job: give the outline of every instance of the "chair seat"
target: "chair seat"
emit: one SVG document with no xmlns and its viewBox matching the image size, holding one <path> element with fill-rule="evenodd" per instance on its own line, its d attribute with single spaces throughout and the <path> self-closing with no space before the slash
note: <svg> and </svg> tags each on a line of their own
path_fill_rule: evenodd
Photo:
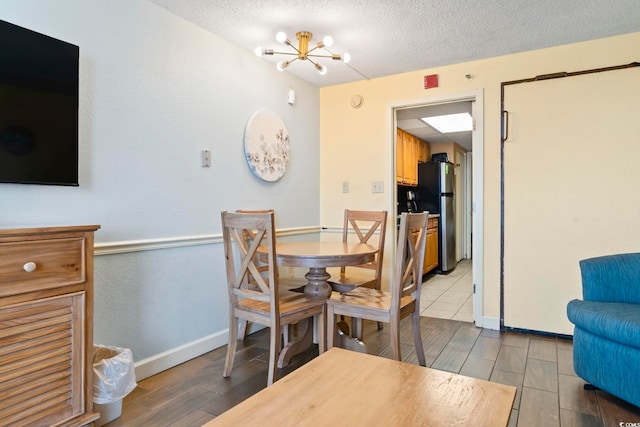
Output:
<svg viewBox="0 0 640 427">
<path fill-rule="evenodd" d="M 327 303 L 333 305 L 336 314 L 340 314 L 340 307 L 343 306 L 352 309 L 355 305 L 363 312 L 374 314 L 391 314 L 391 309 L 392 297 L 391 293 L 384 291 L 361 287 L 359 287 L 345 294 L 341 294 L 337 292 L 333 292 Z M 406 296 L 401 299 L 400 306 L 402 312 L 404 308 L 411 306 L 416 300 L 410 296 Z"/>
<path fill-rule="evenodd" d="M 285 291 L 290 291 L 295 289 L 299 289 L 305 286 L 308 282 L 308 280 L 304 278 L 290 277 L 292 278 L 278 277 L 278 287 L 281 293 Z"/>
<path fill-rule="evenodd" d="M 603 302 L 576 300 L 571 300 L 567 307 L 567 314 L 569 319 L 575 326 L 593 334 L 624 345 L 636 348 L 640 348 L 640 342 L 637 340 L 640 335 L 640 305 L 627 303 Z"/>
<path fill-rule="evenodd" d="M 299 292 L 295 292 L 282 289 L 279 297 L 280 309 L 280 314 L 281 318 L 292 316 L 296 314 L 304 314 L 303 318 L 308 317 L 309 308 L 322 308 L 325 302 L 325 298 L 312 296 Z M 248 299 L 244 299 L 238 302 L 238 308 L 249 312 L 268 317 L 270 312 L 270 306 L 269 302 L 260 301 Z"/>
<path fill-rule="evenodd" d="M 331 276 L 329 282 L 345 285 L 351 285 L 373 288 L 375 287 L 377 281 L 374 270 L 370 270 L 351 268 L 347 268 L 346 274 L 342 275 L 341 276 L 340 269 L 337 268 L 333 269 L 327 269 L 327 271 Z"/>
</svg>

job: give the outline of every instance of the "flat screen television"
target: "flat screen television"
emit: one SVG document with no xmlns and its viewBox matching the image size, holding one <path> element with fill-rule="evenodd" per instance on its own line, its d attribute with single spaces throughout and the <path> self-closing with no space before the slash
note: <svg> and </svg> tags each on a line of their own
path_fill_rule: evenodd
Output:
<svg viewBox="0 0 640 427">
<path fill-rule="evenodd" d="M 7 22 L 0 20 L 0 183 L 40 184 L 78 186 L 78 101 L 79 47 Z"/>
</svg>

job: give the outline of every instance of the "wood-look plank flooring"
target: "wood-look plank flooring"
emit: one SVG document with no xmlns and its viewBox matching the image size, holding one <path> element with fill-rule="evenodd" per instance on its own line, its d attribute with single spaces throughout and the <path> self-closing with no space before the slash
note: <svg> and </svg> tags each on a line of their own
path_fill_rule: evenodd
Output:
<svg viewBox="0 0 640 427">
<path fill-rule="evenodd" d="M 512 332 L 502 332 L 477 328 L 471 323 L 452 320 L 421 317 L 421 325 L 427 366 L 517 387 L 517 395 L 508 426 L 525 427 L 618 426 L 622 423 L 640 423 L 640 409 L 601 391 L 584 391 L 582 380 L 574 374 L 572 360 L 572 344 L 570 340 Z M 253 334 L 239 344 L 234 368 L 231 378 L 222 378 L 226 346 L 210 352 L 178 366 L 138 382 L 138 387 L 123 400 L 122 416 L 105 426 L 112 427 L 122 426 L 187 427 L 200 426 L 266 386 L 269 339 L 267 329 Z M 378 331 L 374 323 L 366 322 L 364 340 L 372 354 L 389 357 L 388 328 Z M 403 321 L 401 335 L 403 361 L 417 365 L 409 317 Z M 289 367 L 280 370 L 279 377 L 283 376 L 317 356 L 317 345 L 308 351 L 295 357 Z"/>
</svg>

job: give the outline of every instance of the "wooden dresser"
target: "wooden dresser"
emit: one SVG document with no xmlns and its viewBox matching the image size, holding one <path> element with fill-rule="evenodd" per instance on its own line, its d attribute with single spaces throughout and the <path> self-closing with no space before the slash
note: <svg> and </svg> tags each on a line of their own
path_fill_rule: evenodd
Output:
<svg viewBox="0 0 640 427">
<path fill-rule="evenodd" d="M 93 410 L 93 370 L 92 366 L 93 338 L 93 260 L 94 232 L 100 228 L 96 225 L 82 226 L 13 229 L 0 229 L 0 426 L 26 425 L 33 426 L 79 426 L 91 424 L 99 417 Z"/>
</svg>

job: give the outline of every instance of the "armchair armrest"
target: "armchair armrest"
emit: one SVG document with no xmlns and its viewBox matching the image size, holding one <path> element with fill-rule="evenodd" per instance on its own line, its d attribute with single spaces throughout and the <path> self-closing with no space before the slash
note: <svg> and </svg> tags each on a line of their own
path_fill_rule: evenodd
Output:
<svg viewBox="0 0 640 427">
<path fill-rule="evenodd" d="M 581 260 L 580 265 L 582 279 L 583 299 L 589 301 L 612 302 L 635 303 L 640 304 L 640 253 L 630 253 L 605 256 Z"/>
</svg>

